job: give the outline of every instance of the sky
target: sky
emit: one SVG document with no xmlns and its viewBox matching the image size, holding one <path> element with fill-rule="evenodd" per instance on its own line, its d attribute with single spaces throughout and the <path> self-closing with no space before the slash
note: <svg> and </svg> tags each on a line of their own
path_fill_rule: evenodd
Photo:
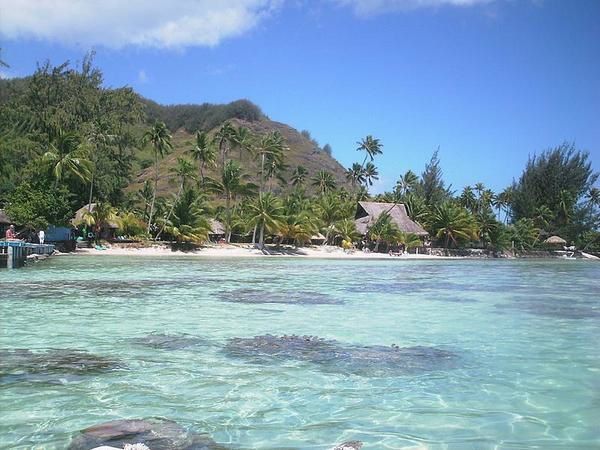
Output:
<svg viewBox="0 0 600 450">
<path fill-rule="evenodd" d="M 434 151 L 438 148 L 445 179 L 456 191 L 480 181 L 499 192 L 521 174 L 529 155 L 568 142 L 589 153 L 595 169 L 600 171 L 600 0 L 153 0 L 102 0 L 0 0 L 0 57 L 11 66 L 0 70 L 1 77 L 16 77 L 32 74 L 38 62 L 78 62 L 90 50 L 96 51 L 95 64 L 103 70 L 106 87 L 132 86 L 139 93 L 161 103 L 223 103 L 246 97 L 258 105 L 272 119 L 309 132 L 320 144 L 330 143 L 335 157 L 346 167 L 363 160 L 355 142 L 370 134 L 382 141 L 384 154 L 375 160 L 381 175 L 372 192 L 391 190 L 400 175 L 410 169 L 420 174 Z"/>
</svg>

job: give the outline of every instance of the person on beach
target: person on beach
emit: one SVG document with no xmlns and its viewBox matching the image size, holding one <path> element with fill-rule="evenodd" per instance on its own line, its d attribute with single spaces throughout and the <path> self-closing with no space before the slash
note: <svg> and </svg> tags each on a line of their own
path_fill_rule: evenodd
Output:
<svg viewBox="0 0 600 450">
<path fill-rule="evenodd" d="M 13 240 L 17 239 L 14 225 L 10 225 L 5 234 L 6 241 L 7 240 Z"/>
<path fill-rule="evenodd" d="M 45 238 L 45 234 L 44 230 L 40 230 L 38 234 L 39 243 L 42 244 L 44 244 Z"/>
</svg>

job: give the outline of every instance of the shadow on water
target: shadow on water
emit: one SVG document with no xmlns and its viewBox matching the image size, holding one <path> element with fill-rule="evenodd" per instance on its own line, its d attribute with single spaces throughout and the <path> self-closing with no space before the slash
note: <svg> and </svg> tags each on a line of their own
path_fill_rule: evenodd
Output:
<svg viewBox="0 0 600 450">
<path fill-rule="evenodd" d="M 125 368 L 124 364 L 117 360 L 109 357 L 92 354 L 82 350 L 74 349 L 53 349 L 37 352 L 25 349 L 0 349 L 0 380 L 4 383 L 27 381 L 37 382 L 56 383 L 66 376 L 75 380 L 87 375 L 107 372 Z"/>
<path fill-rule="evenodd" d="M 256 304 L 270 303 L 275 304 L 321 305 L 336 305 L 343 304 L 343 301 L 327 294 L 317 292 L 301 291 L 282 291 L 274 292 L 265 290 L 253 289 L 235 289 L 237 290 L 225 291 L 218 296 L 222 301 L 235 303 Z"/>
<path fill-rule="evenodd" d="M 384 346 L 375 345 L 371 346 L 344 345 L 334 340 L 328 340 L 313 336 L 283 336 L 263 335 L 250 338 L 233 338 L 225 345 L 225 353 L 232 358 L 244 358 L 256 363 L 268 364 L 276 361 L 292 360 L 309 362 L 317 365 L 324 371 L 374 377 L 403 375 L 451 369 L 457 367 L 458 357 L 454 352 L 435 347 L 416 346 L 412 347 Z"/>
<path fill-rule="evenodd" d="M 128 341 L 131 345 L 150 347 L 150 348 L 168 350 L 177 350 L 192 347 L 209 345 L 209 341 L 203 338 L 187 334 L 176 334 L 154 333 L 150 333 L 150 334 L 143 336 L 130 339 Z"/>
</svg>

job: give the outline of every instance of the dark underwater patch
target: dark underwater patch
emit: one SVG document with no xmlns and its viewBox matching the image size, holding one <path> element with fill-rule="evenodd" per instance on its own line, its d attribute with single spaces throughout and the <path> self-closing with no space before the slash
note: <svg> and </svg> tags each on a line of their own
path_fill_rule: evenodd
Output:
<svg viewBox="0 0 600 450">
<path fill-rule="evenodd" d="M 122 448 L 127 444 L 141 443 L 153 450 L 227 450 L 218 444 L 207 435 L 185 429 L 177 423 L 170 420 L 157 418 L 142 419 L 117 420 L 93 426 L 79 432 L 71 441 L 68 450 L 86 450 L 102 446 L 108 446 Z"/>
<path fill-rule="evenodd" d="M 43 351 L 35 352 L 25 349 L 1 349 L 0 354 L 0 376 L 4 382 L 27 381 L 34 381 L 38 380 L 51 383 L 56 381 L 56 377 L 73 376 L 77 377 L 97 373 L 102 373 L 124 368 L 121 362 L 113 358 L 94 354 L 79 349 L 50 349 Z"/>
<path fill-rule="evenodd" d="M 283 336 L 263 335 L 250 338 L 233 338 L 226 344 L 225 351 L 228 356 L 238 358 L 246 358 L 259 363 L 269 363 L 279 360 L 289 360 L 304 361 L 319 365 L 322 370 L 330 372 L 345 373 L 366 376 L 391 376 L 450 369 L 456 367 L 458 358 L 456 354 L 447 350 L 434 347 L 416 346 L 412 347 L 384 346 L 375 345 L 371 346 L 344 345 L 334 340 L 328 340 L 314 336 Z"/>
<path fill-rule="evenodd" d="M 343 301 L 327 294 L 317 292 L 303 291 L 290 291 L 274 292 L 257 289 L 237 289 L 235 290 L 227 291 L 220 294 L 219 297 L 222 301 L 235 303 L 258 304 L 270 303 L 275 304 L 321 305 L 336 305 L 343 304 Z"/>
<path fill-rule="evenodd" d="M 186 334 L 175 334 L 151 333 L 147 335 L 130 339 L 129 342 L 134 345 L 144 346 L 157 349 L 172 350 L 176 350 L 201 345 L 206 345 L 208 341 L 206 339 Z"/>
</svg>

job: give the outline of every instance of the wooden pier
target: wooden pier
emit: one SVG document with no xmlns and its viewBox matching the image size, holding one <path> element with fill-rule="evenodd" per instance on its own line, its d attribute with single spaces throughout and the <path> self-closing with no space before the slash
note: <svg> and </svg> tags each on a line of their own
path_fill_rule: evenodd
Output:
<svg viewBox="0 0 600 450">
<path fill-rule="evenodd" d="M 55 249 L 55 246 L 51 244 L 35 244 L 18 241 L 0 241 L 0 268 L 6 268 L 10 269 L 22 267 L 29 258 L 37 256 L 43 257 L 47 257 L 53 254 Z"/>
</svg>

